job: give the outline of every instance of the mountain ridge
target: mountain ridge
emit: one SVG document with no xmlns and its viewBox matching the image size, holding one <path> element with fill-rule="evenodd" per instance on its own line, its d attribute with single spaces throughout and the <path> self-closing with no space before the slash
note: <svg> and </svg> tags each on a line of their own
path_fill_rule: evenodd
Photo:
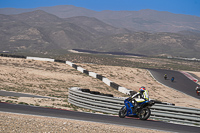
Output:
<svg viewBox="0 0 200 133">
<path fill-rule="evenodd" d="M 175 14 L 170 12 L 164 11 L 158 11 L 149 9 L 145 9 L 137 11 L 113 11 L 111 10 L 95 11 L 81 7 L 78 7 L 70 5 L 57 5 L 59 6 L 47 7 L 43 7 L 28 9 L 16 9 L 12 8 L 12 10 L 5 8 L 1 8 L 0 11 L 1 14 L 6 14 L 8 15 L 15 14 L 37 10 L 42 10 L 48 13 L 53 14 L 61 18 L 68 18 L 78 16 L 94 17 L 112 26 L 119 28 L 125 28 L 129 30 L 138 31 L 159 32 L 178 32 L 184 30 L 190 30 L 195 29 L 200 31 L 200 17 L 189 15 L 179 14 Z"/>
<path fill-rule="evenodd" d="M 200 33 L 198 29 L 186 30 L 182 30 L 177 33 L 163 32 L 149 32 L 149 30 L 145 31 L 134 31 L 129 29 L 116 27 L 112 25 L 106 23 L 100 20 L 95 17 L 79 16 L 68 18 L 60 18 L 53 14 L 48 13 L 42 10 L 34 11 L 20 14 L 10 15 L 0 15 L 0 37 L 1 41 L 0 46 L 0 51 L 8 51 L 34 53 L 39 54 L 44 54 L 48 53 L 57 54 L 65 53 L 71 49 L 81 49 L 98 51 L 103 52 L 123 52 L 153 56 L 157 55 L 164 54 L 175 56 L 189 57 L 193 57 L 200 58 L 200 53 L 199 55 L 200 47 Z M 150 21 L 144 19 L 143 24 L 148 24 Z M 159 23 L 155 20 L 151 21 L 152 24 Z M 142 24 L 140 20 L 135 19 L 134 21 L 137 21 Z"/>
</svg>

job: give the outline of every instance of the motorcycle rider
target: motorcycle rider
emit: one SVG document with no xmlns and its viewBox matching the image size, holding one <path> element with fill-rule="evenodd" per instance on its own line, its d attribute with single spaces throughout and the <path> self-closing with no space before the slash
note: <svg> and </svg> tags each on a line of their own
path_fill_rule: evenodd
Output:
<svg viewBox="0 0 200 133">
<path fill-rule="evenodd" d="M 200 95 L 199 91 L 200 93 L 200 86 L 199 85 L 195 88 L 197 95 Z"/>
<path fill-rule="evenodd" d="M 132 110 L 134 114 L 136 111 L 136 110 L 140 108 L 139 104 L 138 103 L 146 101 L 149 101 L 149 97 L 148 92 L 145 88 L 145 86 L 144 88 L 143 86 L 139 88 L 139 92 L 135 94 L 132 96 L 131 97 L 134 102 L 134 109 Z M 136 102 L 135 98 L 138 97 L 137 101 Z"/>
<path fill-rule="evenodd" d="M 176 78 L 172 77 L 171 80 L 171 82 L 174 82 L 174 79 Z"/>
<path fill-rule="evenodd" d="M 164 77 L 165 81 L 167 78 L 167 74 L 165 74 Z"/>
</svg>

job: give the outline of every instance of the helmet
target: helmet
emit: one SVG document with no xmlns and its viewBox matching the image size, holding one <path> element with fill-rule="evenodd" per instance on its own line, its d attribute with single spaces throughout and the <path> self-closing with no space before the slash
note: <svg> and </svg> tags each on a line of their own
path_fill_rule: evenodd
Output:
<svg viewBox="0 0 200 133">
<path fill-rule="evenodd" d="M 145 87 L 143 87 L 143 86 L 138 89 L 141 91 L 145 91 L 146 90 Z"/>
</svg>

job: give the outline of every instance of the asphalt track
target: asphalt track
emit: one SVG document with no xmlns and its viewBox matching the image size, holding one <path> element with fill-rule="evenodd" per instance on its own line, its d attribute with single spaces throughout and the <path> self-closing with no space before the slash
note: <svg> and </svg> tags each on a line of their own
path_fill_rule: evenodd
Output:
<svg viewBox="0 0 200 133">
<path fill-rule="evenodd" d="M 27 94 L 14 92 L 4 91 L 0 90 L 0 96 L 7 96 L 20 97 L 28 97 L 41 98 L 49 98 L 51 97 L 46 97 L 42 96 L 34 95 Z"/>
<path fill-rule="evenodd" d="M 105 123 L 110 124 L 114 124 L 118 125 L 134 127 L 152 129 L 156 130 L 160 130 L 172 132 L 189 133 L 187 132 L 193 133 L 197 133 L 200 131 L 200 127 L 196 127 L 184 125 L 180 125 L 176 124 L 168 123 L 157 121 L 148 120 L 146 121 L 140 120 L 133 118 L 120 118 L 116 116 L 105 115 L 99 114 L 95 114 L 82 112 L 78 112 L 65 110 L 54 109 L 38 107 L 25 105 L 21 105 L 4 103 L 0 103 L 0 111 L 5 112 L 19 113 L 22 114 L 37 115 L 44 116 L 62 118 L 71 119 L 87 121 Z"/>
<path fill-rule="evenodd" d="M 148 69 L 156 80 L 161 83 L 169 87 L 174 89 L 191 96 L 195 98 L 200 99 L 200 96 L 198 96 L 195 90 L 195 88 L 196 88 L 198 84 L 188 78 L 183 74 L 178 71 L 169 70 L 157 69 Z M 171 82 L 171 77 L 174 77 L 175 78 L 174 82 Z M 164 74 L 167 74 L 167 80 L 164 79 Z"/>
</svg>

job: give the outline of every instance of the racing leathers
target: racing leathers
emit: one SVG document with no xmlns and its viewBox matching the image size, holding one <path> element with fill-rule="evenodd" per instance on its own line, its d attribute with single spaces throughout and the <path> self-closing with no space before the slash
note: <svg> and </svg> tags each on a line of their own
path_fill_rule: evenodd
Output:
<svg viewBox="0 0 200 133">
<path fill-rule="evenodd" d="M 140 106 L 137 104 L 140 102 L 149 101 L 149 98 L 148 91 L 146 90 L 142 91 L 139 91 L 139 92 L 135 94 L 131 97 L 134 102 L 134 106 L 133 113 L 135 113 L 138 108 L 139 110 Z M 138 97 L 137 99 L 135 98 Z"/>
<path fill-rule="evenodd" d="M 165 81 L 167 78 L 167 74 L 165 74 L 164 77 Z"/>
</svg>

